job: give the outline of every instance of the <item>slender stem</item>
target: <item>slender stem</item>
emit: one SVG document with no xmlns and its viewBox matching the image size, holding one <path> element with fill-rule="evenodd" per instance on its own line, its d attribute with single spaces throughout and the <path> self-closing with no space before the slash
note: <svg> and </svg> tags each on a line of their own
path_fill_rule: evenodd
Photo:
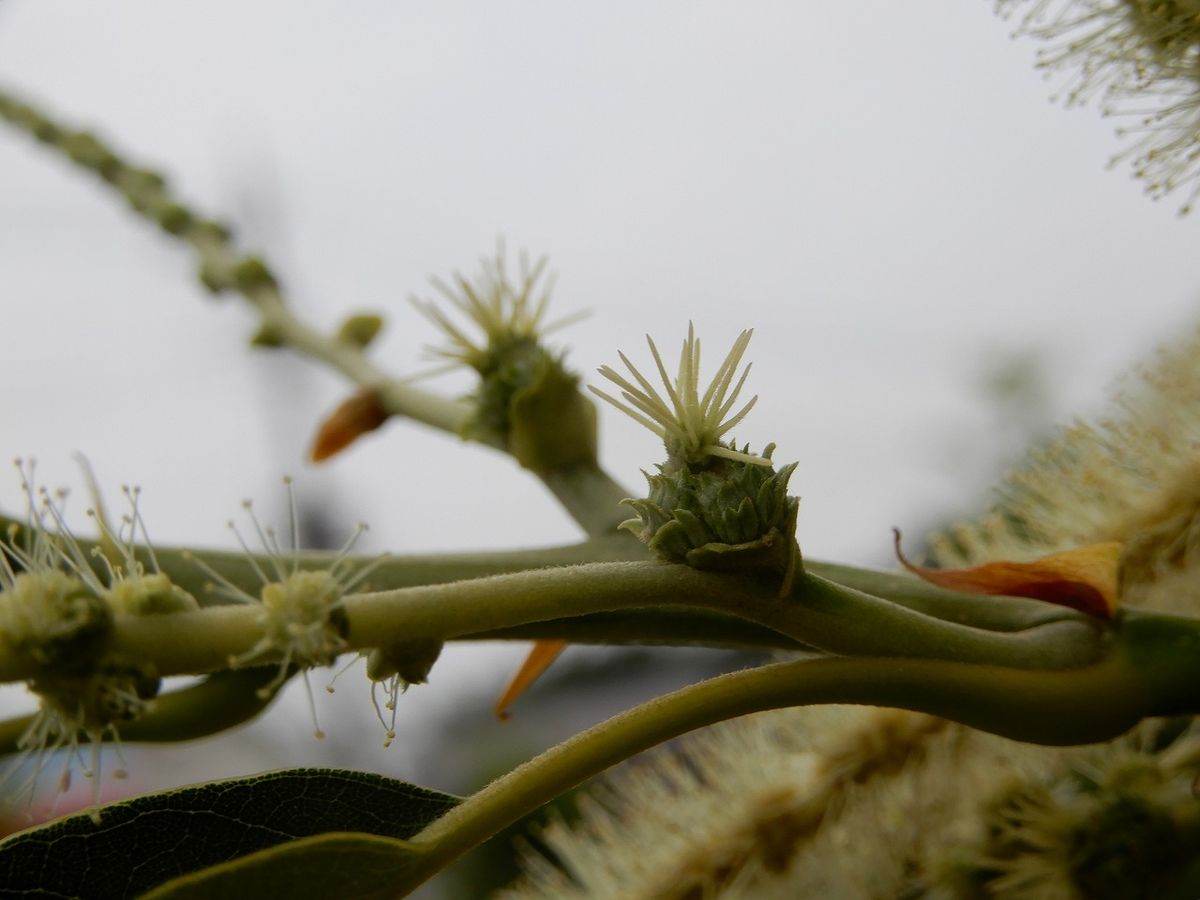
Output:
<svg viewBox="0 0 1200 900">
<path fill-rule="evenodd" d="M 621 523 L 631 517 L 631 511 L 620 502 L 632 495 L 597 465 L 593 463 L 553 469 L 539 473 L 539 477 L 563 507 L 589 536 L 596 537 L 613 534 Z M 648 554 L 642 544 L 632 534 L 619 533 L 629 548 L 630 558 L 643 558 Z"/>
<path fill-rule="evenodd" d="M 99 176 L 127 199 L 135 211 L 193 248 L 199 260 L 202 283 L 215 291 L 236 290 L 261 314 L 258 344 L 289 347 L 337 370 L 358 386 L 371 389 L 383 416 L 402 416 L 454 435 L 462 435 L 476 409 L 471 403 L 434 394 L 393 375 L 369 359 L 362 346 L 314 328 L 287 305 L 275 277 L 258 258 L 245 257 L 235 248 L 227 229 L 196 214 L 173 195 L 161 175 L 133 166 L 91 134 L 65 128 L 16 98 L 0 90 L 0 117 Z M 537 473 L 589 536 L 609 535 L 624 517 L 617 504 L 628 494 L 595 463 Z M 476 436 L 476 440 L 501 451 L 507 451 L 503 438 Z"/>
<path fill-rule="evenodd" d="M 627 643 L 794 649 L 812 649 L 806 642 L 725 612 L 678 606 L 599 612 L 574 609 L 567 615 L 491 628 L 478 627 L 451 639 L 564 640 L 580 643 Z M 386 557 L 369 579 L 372 588 L 395 588 L 442 583 L 549 566 L 560 566 L 595 561 L 627 561 L 645 554 L 641 545 L 621 535 L 571 545 L 525 551 Z M 894 575 L 810 561 L 805 564 L 809 571 L 835 573 L 851 585 L 875 587 L 884 597 L 926 612 L 944 613 L 952 621 L 998 631 L 1016 631 L 1036 625 L 1079 618 L 1076 614 L 1062 607 L 1016 598 L 977 597 L 945 591 L 906 575 Z M 187 555 L 192 555 L 247 592 L 256 593 L 261 583 L 251 558 L 242 552 L 184 551 L 177 548 L 158 548 L 155 555 L 163 571 L 177 584 L 207 603 L 209 576 Z M 301 568 L 321 568 L 330 565 L 332 553 L 302 553 Z M 1 531 L 21 524 L 0 516 Z M 149 555 L 140 549 L 139 556 L 149 568 Z M 94 542 L 81 540 L 86 556 Z"/>
<path fill-rule="evenodd" d="M 1099 624 L 1082 615 L 1019 632 L 1000 633 L 949 623 L 807 574 L 798 579 L 790 597 L 776 598 L 773 585 L 747 578 L 698 572 L 685 566 L 642 562 L 616 562 L 535 570 L 439 585 L 429 585 L 346 597 L 346 650 L 356 650 L 403 642 L 446 640 L 530 623 L 593 613 L 664 606 L 701 608 L 753 621 L 801 643 L 836 654 L 948 658 L 1034 668 L 1061 668 L 1086 664 L 1096 657 L 1103 637 Z M 228 667 L 228 659 L 247 653 L 262 637 L 258 606 L 236 605 L 162 616 L 119 618 L 108 649 L 122 657 L 153 664 L 161 675 L 208 672 Z M 7 653 L 0 656 L 0 680 L 22 680 L 35 674 L 28 660 Z"/>
<path fill-rule="evenodd" d="M 646 550 L 632 536 L 622 533 L 593 538 L 578 543 L 522 550 L 441 553 L 376 557 L 351 557 L 354 566 L 374 565 L 369 581 L 371 589 L 381 590 L 427 584 L 435 584 L 546 567 L 595 562 L 646 559 Z M 210 578 L 197 560 L 253 596 L 262 584 L 255 567 L 269 569 L 267 557 L 238 551 L 186 549 L 177 547 L 154 547 L 154 557 L 159 569 L 176 585 L 193 594 L 202 606 L 211 603 Z M 336 553 L 322 551 L 304 551 L 296 554 L 300 569 L 326 569 L 338 558 Z M 15 544 L 26 543 L 24 523 L 0 514 L 0 534 L 7 538 L 11 528 Z M 147 548 L 134 547 L 134 554 L 148 571 L 153 571 L 153 564 Z M 97 541 L 77 537 L 85 558 L 90 558 Z"/>
<path fill-rule="evenodd" d="M 943 661 L 886 659 L 828 659 L 781 663 L 713 678 L 643 704 L 571 738 L 498 779 L 443 816 L 411 840 L 417 853 L 396 890 L 411 890 L 466 851 L 579 783 L 642 751 L 700 727 L 747 714 L 772 709 L 828 703 L 847 703 L 889 706 L 934 714 L 1019 740 L 1061 745 L 1105 740 L 1123 732 L 1149 712 L 1123 655 L 1115 652 L 1096 665 L 1064 672 L 1044 673 Z"/>
<path fill-rule="evenodd" d="M 452 582 L 499 574 L 522 572 L 550 566 L 563 566 L 600 561 L 621 561 L 637 557 L 638 543 L 631 546 L 625 535 L 612 535 L 602 539 L 592 539 L 574 544 L 527 550 L 387 556 L 382 558 L 359 557 L 354 559 L 355 565 L 375 565 L 367 581 L 370 590 L 382 590 Z M 200 560 L 225 578 L 254 596 L 262 584 L 254 564 L 263 565 L 263 559 L 251 557 L 242 552 L 184 550 L 176 548 L 155 548 L 155 554 L 162 572 L 206 605 L 210 578 L 195 560 Z M 299 555 L 298 562 L 301 569 L 324 569 L 334 561 L 336 555 L 325 552 L 307 552 Z M 90 543 L 81 542 L 86 552 Z M 148 554 L 143 561 L 148 565 Z"/>
<path fill-rule="evenodd" d="M 295 314 L 284 302 L 276 280 L 260 261 L 242 256 L 233 245 L 227 229 L 194 213 L 173 195 L 161 175 L 129 164 L 92 134 L 66 129 L 12 96 L 0 91 L 0 117 L 65 155 L 78 166 L 92 171 L 125 197 L 137 213 L 157 223 L 164 231 L 191 245 L 199 258 L 202 281 L 214 291 L 237 290 L 258 310 L 262 318 L 260 334 L 276 345 L 287 345 L 337 369 L 358 385 L 375 387 L 387 414 L 405 416 L 436 428 L 457 434 L 473 410 L 463 401 L 440 397 L 401 382 L 368 360 L 361 347 L 315 329 Z"/>
<path fill-rule="evenodd" d="M 812 647 L 754 622 L 709 610 L 678 607 L 658 607 L 587 614 L 526 624 L 463 635 L 452 640 L 470 641 L 487 640 L 561 640 L 576 644 L 689 646 L 696 647 L 796 651 L 812 651 Z"/>
<path fill-rule="evenodd" d="M 948 591 L 903 572 L 886 572 L 808 559 L 803 564 L 808 573 L 940 619 L 995 631 L 1015 631 L 1077 616 L 1069 608 L 1027 598 L 985 596 Z M 572 544 L 525 550 L 444 553 L 387 556 L 381 561 L 371 557 L 352 558 L 356 565 L 377 564 L 369 583 L 377 590 L 454 581 L 545 567 L 585 563 L 646 560 L 649 551 L 629 534 L 607 534 Z M 248 592 L 254 593 L 261 582 L 253 567 L 264 563 L 265 556 L 250 556 L 241 551 L 187 550 L 176 547 L 159 547 L 154 550 L 164 574 L 204 603 L 208 578 L 189 556 L 199 559 Z M 325 568 L 333 562 L 334 553 L 310 551 L 299 554 L 300 568 Z M 0 514 L 0 535 L 15 527 L 17 542 L 23 541 L 23 523 Z M 149 568 L 150 558 L 144 548 L 137 548 L 135 554 Z M 96 542 L 82 538 L 78 541 L 87 556 Z"/>
<path fill-rule="evenodd" d="M 377 640 L 449 638 L 532 622 L 596 612 L 666 606 L 683 606 L 712 610 L 761 624 L 797 641 L 833 653 L 859 655 L 889 655 L 999 662 L 1016 666 L 1058 668 L 1089 663 L 1098 651 L 1098 625 L 1080 615 L 1024 632 L 997 633 L 945 622 L 809 575 L 800 577 L 790 597 L 777 599 L 772 586 L 752 579 L 703 573 L 681 565 L 630 562 L 594 564 L 493 577 L 466 583 L 408 589 L 347 599 L 351 643 L 369 636 Z M 388 599 L 404 605 L 401 615 Z"/>
<path fill-rule="evenodd" d="M 1077 616 L 1068 608 L 1030 599 L 973 595 L 944 590 L 906 573 L 891 573 L 806 559 L 803 566 L 810 574 L 941 619 L 994 631 L 1015 631 Z M 545 567 L 585 563 L 646 560 L 648 550 L 627 534 L 601 536 L 574 544 L 527 550 L 389 556 L 380 561 L 369 581 L 378 590 L 447 582 Z M 176 584 L 194 594 L 205 606 L 208 577 L 190 556 L 200 560 L 249 593 L 254 594 L 261 584 L 253 563 L 262 565 L 265 559 L 240 552 L 159 547 L 154 550 L 162 571 Z M 325 568 L 334 560 L 334 554 L 318 551 L 300 553 L 300 568 Z M 23 542 L 23 523 L 0 514 L 0 535 L 15 527 L 17 543 Z M 134 553 L 149 568 L 150 556 L 142 547 Z M 79 542 L 87 556 L 96 542 L 80 538 Z M 359 557 L 352 561 L 360 565 L 376 562 L 373 558 Z"/>
<path fill-rule="evenodd" d="M 274 283 L 243 290 L 243 294 L 261 313 L 264 328 L 292 349 L 331 366 L 359 386 L 375 388 L 382 410 L 389 416 L 402 416 L 452 434 L 459 435 L 474 412 L 472 405 L 462 400 L 446 398 L 418 388 L 392 376 L 370 361 L 357 345 L 342 342 L 313 328 L 294 313 L 284 302 Z"/>
<path fill-rule="evenodd" d="M 162 694 L 154 702 L 153 709 L 143 716 L 120 724 L 120 739 L 126 742 L 177 742 L 195 739 L 217 733 L 255 718 L 275 699 L 276 690 L 264 697 L 257 692 L 278 679 L 278 667 L 266 667 L 215 673 L 197 684 Z M 18 742 L 34 719 L 32 714 L 0 722 L 0 756 L 18 751 Z M 103 740 L 112 736 L 104 733 Z"/>
<path fill-rule="evenodd" d="M 1104 626 L 1096 620 L 1066 609 L 1045 623 L 1018 631 L 997 632 L 947 621 L 825 579 L 809 572 L 798 577 L 791 596 L 784 603 L 770 604 L 750 615 L 726 605 L 726 611 L 737 613 L 829 652 L 850 655 L 869 655 L 951 659 L 977 663 L 992 662 L 1013 666 L 1037 668 L 1061 668 L 1087 664 L 1097 656 Z"/>
<path fill-rule="evenodd" d="M 885 572 L 814 560 L 805 559 L 804 566 L 808 572 L 844 586 L 887 599 L 892 602 L 942 619 L 996 631 L 1014 631 L 1067 618 L 1075 615 L 1066 607 L 1027 598 L 967 594 L 941 589 L 906 572 Z"/>
</svg>

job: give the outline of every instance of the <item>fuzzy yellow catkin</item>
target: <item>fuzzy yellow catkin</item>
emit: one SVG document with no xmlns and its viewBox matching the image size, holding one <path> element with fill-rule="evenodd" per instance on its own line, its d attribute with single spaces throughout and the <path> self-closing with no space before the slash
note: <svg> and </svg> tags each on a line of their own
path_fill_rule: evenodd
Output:
<svg viewBox="0 0 1200 900">
<path fill-rule="evenodd" d="M 1019 15 L 1018 33 L 1043 41 L 1037 64 L 1047 72 L 1062 77 L 1061 96 L 1069 106 L 1097 100 L 1102 111 L 1124 123 L 1117 133 L 1131 141 L 1111 162 L 1129 161 L 1153 198 L 1180 190 L 1187 198 L 1181 212 L 1187 213 L 1200 191 L 1200 156 L 1194 151 L 1200 139 L 1200 5 L 1194 0 L 998 0 L 996 5 L 1002 15 Z"/>
<path fill-rule="evenodd" d="M 1008 475 L 998 492 L 998 502 L 989 513 L 976 521 L 961 523 L 930 540 L 936 560 L 945 567 L 976 564 L 999 559 L 1032 559 L 1047 553 L 1107 541 L 1121 542 L 1121 602 L 1174 612 L 1200 612 L 1200 581 L 1193 572 L 1200 557 L 1200 358 L 1200 332 L 1159 352 L 1153 362 L 1126 378 L 1115 394 L 1110 415 L 1096 422 L 1075 422 L 1047 445 L 1033 452 L 1025 465 Z"/>
<path fill-rule="evenodd" d="M 927 870 L 970 835 L 975 809 L 1002 774 L 1036 776 L 1055 764 L 1065 752 L 1018 744 L 927 716 L 897 711 L 837 707 L 765 713 L 712 729 L 689 740 L 682 750 L 665 750 L 621 770 L 581 805 L 582 821 L 571 828 L 554 819 L 539 835 L 560 861 L 560 867 L 533 853 L 526 853 L 524 879 L 499 895 L 502 900 L 609 898 L 625 900 L 701 900 L 705 898 L 898 897 L 909 886 L 913 873 Z"/>
<path fill-rule="evenodd" d="M 1109 744 L 1080 748 L 1048 748 L 1018 743 L 924 715 L 900 711 L 841 707 L 776 711 L 725 724 L 620 770 L 580 803 L 581 821 L 571 826 L 556 817 L 538 834 L 558 862 L 526 849 L 523 879 L 497 895 L 498 900 L 791 900 L 810 897 L 831 900 L 952 900 L 1095 900 L 1094 880 L 1125 876 L 1140 884 L 1137 866 L 1157 847 L 1159 835 L 1145 826 L 1156 817 L 1168 823 L 1161 842 L 1164 864 L 1179 863 L 1170 821 L 1195 806 L 1192 788 L 1200 768 L 1200 736 L 1193 727 L 1164 742 L 1174 723 L 1151 722 Z M 1129 825 L 1129 839 L 1119 827 L 1110 838 L 1096 831 L 1107 820 Z M 1104 897 L 1133 898 L 1120 883 Z M 1092 865 L 1088 858 L 1109 852 L 1117 858 L 1108 873 L 1106 855 Z"/>
</svg>

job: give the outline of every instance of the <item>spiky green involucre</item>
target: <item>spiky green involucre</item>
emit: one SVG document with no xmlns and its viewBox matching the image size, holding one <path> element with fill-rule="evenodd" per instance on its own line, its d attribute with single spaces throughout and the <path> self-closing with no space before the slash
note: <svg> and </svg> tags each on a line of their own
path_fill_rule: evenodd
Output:
<svg viewBox="0 0 1200 900">
<path fill-rule="evenodd" d="M 501 242 L 493 259 L 483 259 L 480 273 L 472 280 L 456 272 L 451 285 L 435 279 L 433 286 L 483 334 L 475 338 L 454 323 L 435 303 L 412 298 L 416 306 L 449 338 L 449 345 L 433 350 L 435 356 L 474 370 L 480 378 L 479 386 L 470 396 L 476 409 L 461 431 L 464 437 L 506 448 L 523 468 L 543 472 L 579 465 L 595 465 L 597 449 L 597 419 L 594 405 L 579 391 L 580 379 L 565 366 L 565 354 L 550 351 L 543 342 L 546 335 L 579 317 L 575 315 L 552 323 L 544 320 L 551 290 L 548 284 L 538 286 L 546 267 L 545 257 L 532 264 L 526 255 L 521 253 L 519 274 L 511 279 L 506 266 L 505 251 Z"/>
<path fill-rule="evenodd" d="M 597 445 L 597 421 L 594 405 L 581 394 L 579 376 L 567 369 L 563 355 L 550 352 L 534 338 L 517 336 L 493 342 L 479 364 L 480 385 L 472 396 L 476 403 L 476 412 L 464 430 L 464 436 L 473 439 L 502 442 L 524 468 L 539 471 L 595 462 Z"/>
<path fill-rule="evenodd" d="M 798 562 L 795 534 L 799 500 L 787 494 L 788 481 L 797 464 L 793 463 L 776 470 L 771 466 L 711 455 L 702 464 L 688 463 L 674 457 L 658 467 L 658 474 L 645 474 L 650 487 L 649 498 L 625 500 L 639 515 L 620 526 L 634 533 L 665 561 L 686 564 L 698 569 L 780 575 L 789 580 Z M 761 457 L 769 461 L 775 444 L 766 445 Z"/>
</svg>

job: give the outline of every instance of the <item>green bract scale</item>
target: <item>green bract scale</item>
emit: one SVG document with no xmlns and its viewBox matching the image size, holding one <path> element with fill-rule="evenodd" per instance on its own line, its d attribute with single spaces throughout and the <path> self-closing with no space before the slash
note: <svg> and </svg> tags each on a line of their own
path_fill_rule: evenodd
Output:
<svg viewBox="0 0 1200 900">
<path fill-rule="evenodd" d="M 650 497 L 624 501 L 639 515 L 620 526 L 638 535 L 661 559 L 686 563 L 698 569 L 737 571 L 759 571 L 789 576 L 794 566 L 798 499 L 787 494 L 788 481 L 797 464 L 792 463 L 777 471 L 770 467 L 713 456 L 707 464 L 691 464 L 673 460 L 658 466 L 658 474 L 646 474 Z M 761 457 L 769 461 L 775 445 L 766 446 Z"/>
<path fill-rule="evenodd" d="M 35 664 L 37 672 L 27 686 L 39 699 L 39 709 L 16 745 L 34 760 L 24 788 L 32 791 L 51 753 L 65 749 L 60 789 L 69 783 L 72 761 L 83 758 L 81 742 L 91 743 L 84 774 L 94 779 L 93 800 L 99 796 L 101 743 L 109 739 L 119 746 L 118 726 L 149 712 L 161 683 L 154 670 L 113 657 L 106 648 L 116 617 L 165 613 L 197 608 L 196 601 L 159 571 L 138 507 L 138 489 L 124 488 L 131 509 L 115 531 L 107 524 L 97 495 L 95 510 L 88 510 L 101 535 L 89 554 L 66 525 L 62 510 L 63 494 L 53 499 L 45 490 L 35 491 L 32 464 L 17 463 L 28 507 L 25 527 L 13 526 L 0 542 L 0 641 Z M 139 533 L 145 539 L 144 563 L 134 545 Z M 22 766 L 20 762 L 4 777 L 5 781 Z"/>
<path fill-rule="evenodd" d="M 473 281 L 456 272 L 452 286 L 436 279 L 432 283 L 445 299 L 478 326 L 484 335 L 481 341 L 468 336 L 431 301 L 413 299 L 414 305 L 449 337 L 449 346 L 432 350 L 436 356 L 475 370 L 481 381 L 473 396 L 477 410 L 464 429 L 464 437 L 502 446 L 525 468 L 540 472 L 596 462 L 596 417 L 594 405 L 579 391 L 580 378 L 566 368 L 564 354 L 550 351 L 540 341 L 545 335 L 578 319 L 578 315 L 544 324 L 551 286 L 537 287 L 547 265 L 544 257 L 531 265 L 526 254 L 520 256 L 520 275 L 514 284 L 507 271 L 503 246 L 493 260 L 483 260 L 480 273 Z"/>
<path fill-rule="evenodd" d="M 670 377 L 652 338 L 646 337 L 666 397 L 620 353 L 633 381 L 604 366 L 599 372 L 621 389 L 622 401 L 592 387 L 596 394 L 662 437 L 669 456 L 655 474 L 646 474 L 650 490 L 648 498 L 626 500 L 639 517 L 621 524 L 640 538 L 662 559 L 701 569 L 777 576 L 782 579 L 781 594 L 788 591 L 800 559 L 795 537 L 799 499 L 787 494 L 788 481 L 795 468 L 794 463 L 776 471 L 771 458 L 775 444 L 769 444 L 759 456 L 722 438 L 745 417 L 757 400 L 755 396 L 734 412 L 751 366 L 747 364 L 738 377 L 738 369 L 753 331 L 742 331 L 707 388 L 700 392 L 701 347 L 690 323 L 675 378 Z"/>
</svg>

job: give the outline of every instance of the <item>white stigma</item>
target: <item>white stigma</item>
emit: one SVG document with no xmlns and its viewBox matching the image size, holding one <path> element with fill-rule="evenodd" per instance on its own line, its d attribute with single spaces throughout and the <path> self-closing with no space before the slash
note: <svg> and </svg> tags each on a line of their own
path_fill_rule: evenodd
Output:
<svg viewBox="0 0 1200 900">
<path fill-rule="evenodd" d="M 753 333 L 752 329 L 742 331 L 723 360 L 711 382 L 701 395 L 700 374 L 701 348 L 691 323 L 683 344 L 675 378 L 670 377 L 652 337 L 646 337 L 666 398 L 637 369 L 624 353 L 618 353 L 636 384 L 607 365 L 599 369 L 600 374 L 620 388 L 624 402 L 590 385 L 591 391 L 659 436 L 670 451 L 679 450 L 690 461 L 700 461 L 709 455 L 758 465 L 771 466 L 770 460 L 756 455 L 739 452 L 723 445 L 720 440 L 746 417 L 757 401 L 756 395 L 736 412 L 732 413 L 752 365 L 747 364 L 735 382 L 735 376 Z"/>
</svg>

